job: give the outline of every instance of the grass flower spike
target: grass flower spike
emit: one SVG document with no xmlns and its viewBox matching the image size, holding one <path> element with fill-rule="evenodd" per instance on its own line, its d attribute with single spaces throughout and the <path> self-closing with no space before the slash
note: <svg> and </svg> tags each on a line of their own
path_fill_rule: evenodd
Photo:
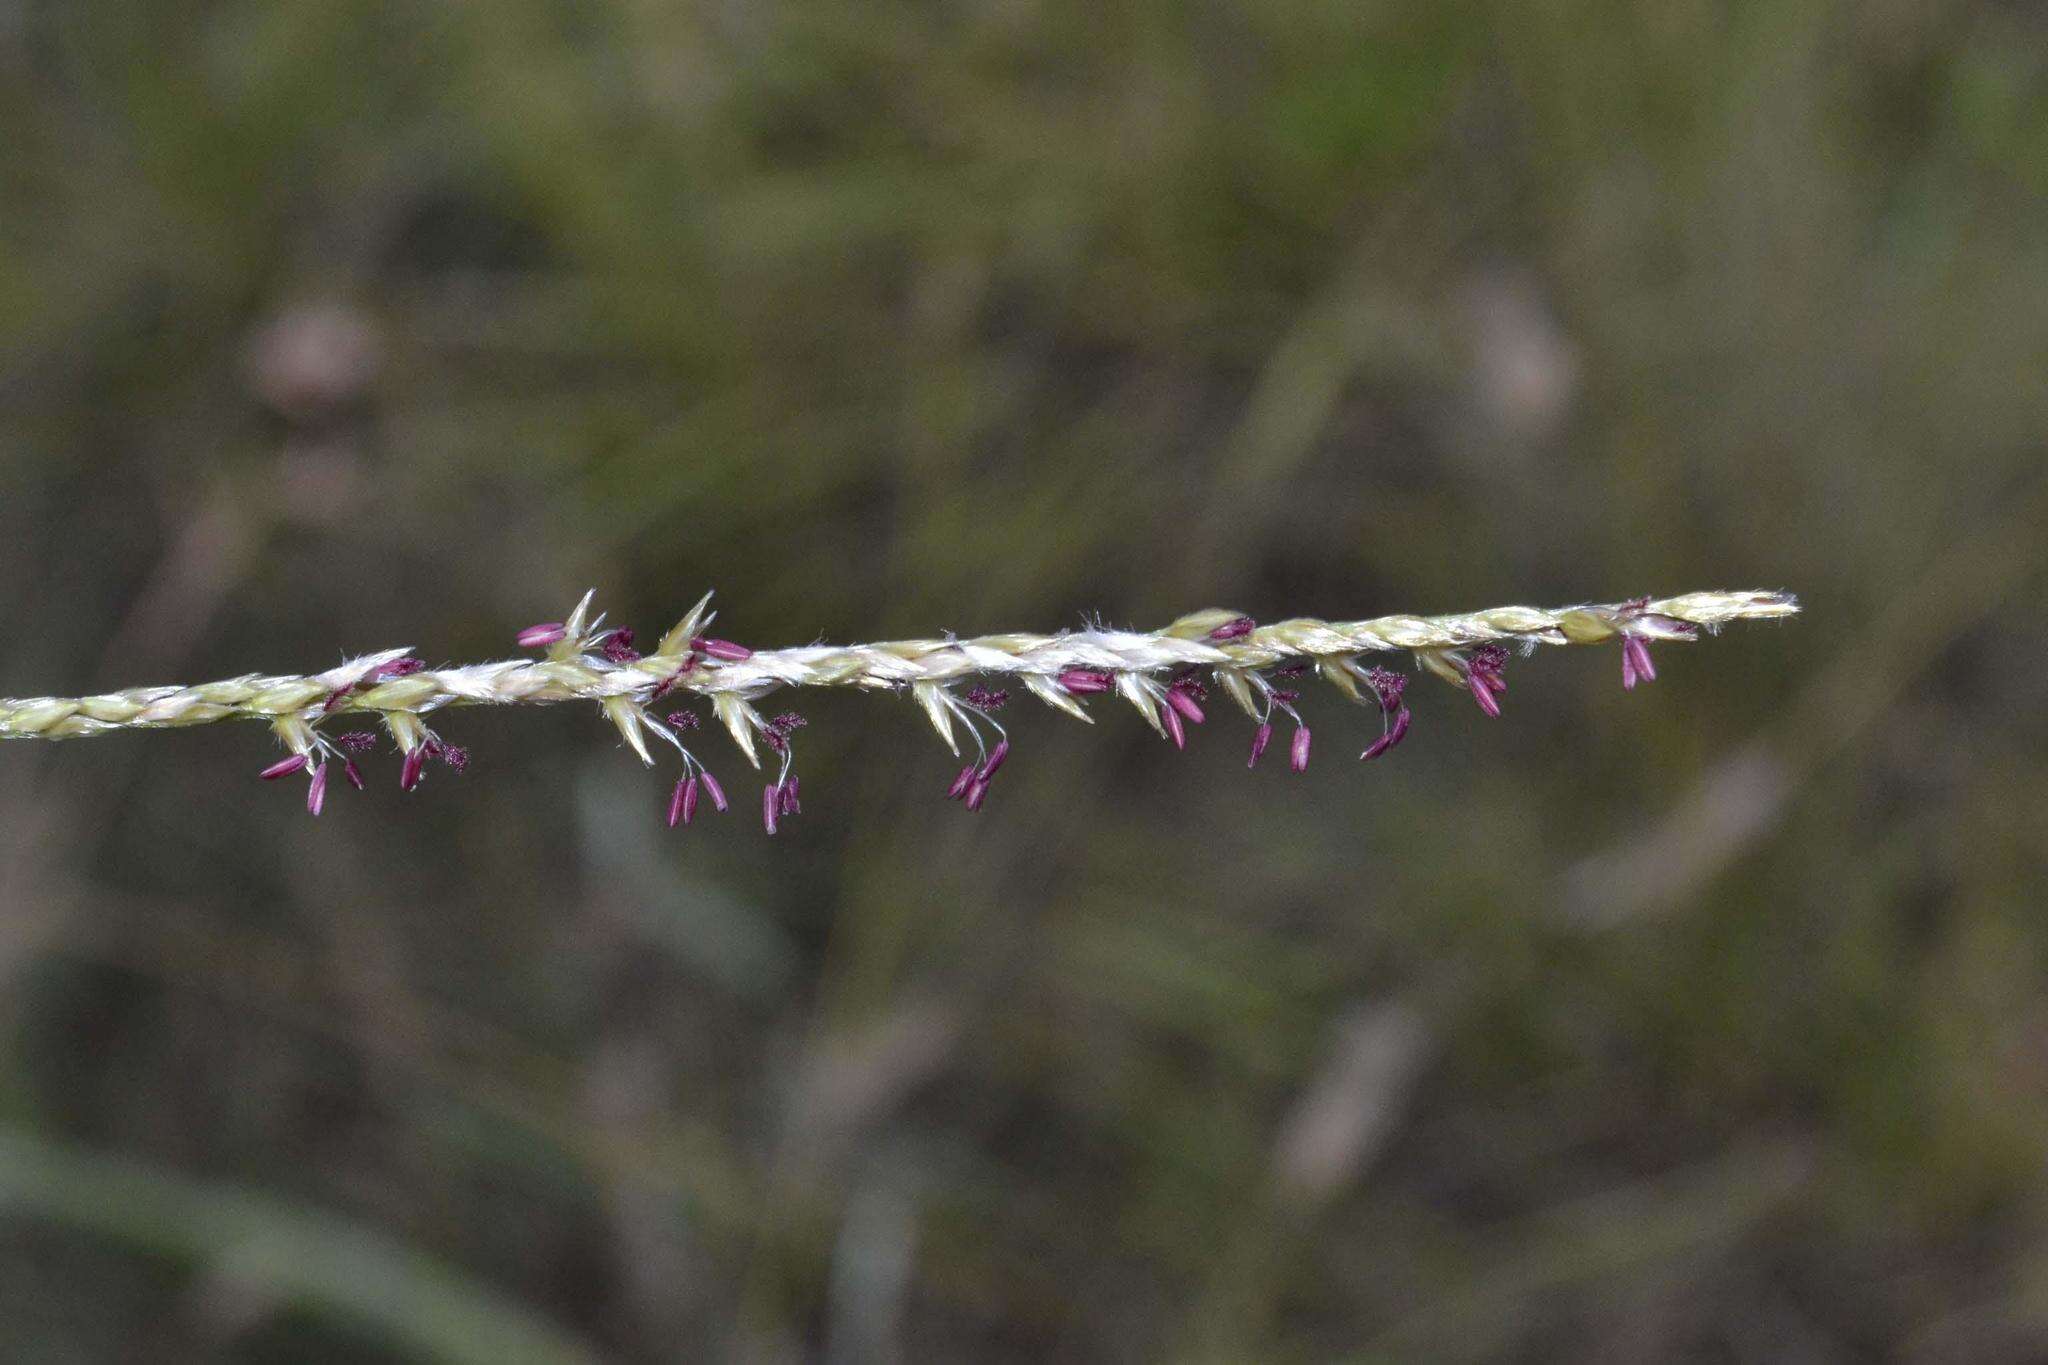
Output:
<svg viewBox="0 0 2048 1365">
<path fill-rule="evenodd" d="M 704 634 L 713 621 L 708 593 L 645 654 L 630 629 L 604 626 L 587 593 L 565 620 L 526 627 L 512 638 L 539 655 L 433 670 L 406 648 L 365 655 L 316 675 L 245 676 L 202 685 L 144 687 L 83 698 L 0 699 L 0 739 L 62 739 L 244 719 L 266 721 L 287 755 L 258 773 L 266 781 L 306 772 L 310 813 L 321 814 L 332 762 L 357 790 L 365 785 L 355 759 L 377 742 L 370 731 L 326 731 L 340 716 L 376 717 L 400 754 L 399 786 L 413 792 L 436 760 L 462 773 L 470 755 L 425 725 L 431 713 L 478 705 L 594 704 L 643 764 L 656 764 L 650 737 L 675 749 L 683 766 L 666 806 L 669 826 L 690 826 L 703 796 L 725 812 L 726 792 L 683 737 L 701 729 L 705 717 L 686 702 L 705 704 L 749 764 L 759 769 L 763 748 L 776 758 L 775 776 L 762 790 L 762 821 L 769 835 L 802 810 L 792 737 L 806 722 L 795 710 L 766 717 L 755 703 L 787 687 L 847 687 L 904 696 L 915 703 L 956 759 L 964 733 L 976 752 L 951 780 L 945 795 L 978 812 L 1012 751 L 1009 733 L 994 717 L 1011 699 L 1004 681 L 1077 720 L 1093 720 L 1082 699 L 1116 694 L 1178 749 L 1205 720 L 1212 685 L 1248 716 L 1254 727 L 1248 767 L 1255 766 L 1273 738 L 1276 713 L 1293 724 L 1288 765 L 1297 773 L 1307 768 L 1312 738 L 1296 683 L 1313 673 L 1349 702 L 1379 709 L 1382 727 L 1359 757 L 1376 760 L 1404 741 L 1412 723 L 1404 674 L 1359 662 L 1371 654 L 1408 653 L 1420 669 L 1467 693 L 1488 717 L 1499 717 L 1510 646 L 1617 644 L 1625 689 L 1656 679 L 1648 642 L 1689 642 L 1732 621 L 1789 617 L 1799 609 L 1790 594 L 1748 590 L 1547 609 L 1515 606 L 1450 616 L 1390 616 L 1342 624 L 1302 618 L 1262 625 L 1242 613 L 1203 610 L 1150 633 L 1103 629 L 761 650 Z M 687 703 L 657 718 L 656 702 Z"/>
</svg>

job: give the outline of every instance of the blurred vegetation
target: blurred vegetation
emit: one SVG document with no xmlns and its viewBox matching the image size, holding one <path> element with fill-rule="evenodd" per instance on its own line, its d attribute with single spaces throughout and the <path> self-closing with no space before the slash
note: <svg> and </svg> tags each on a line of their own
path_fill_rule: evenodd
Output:
<svg viewBox="0 0 2048 1365">
<path fill-rule="evenodd" d="M 977 820 L 938 798 L 952 772 L 911 707 L 875 697 L 805 699 L 805 813 L 771 843 L 744 818 L 671 834 L 664 790 L 580 711 L 449 718 L 478 761 L 401 801 L 388 761 L 318 821 L 252 775 L 271 751 L 258 728 L 8 747 L 0 758 L 0 1351 L 8 1359 L 1785 1359 L 2048 1355 L 2048 661 L 2040 601 L 2048 528 L 2048 19 L 2016 4 L 1025 4 L 126 3 L 0 5 L 0 695 L 21 695 L 306 667 L 390 644 L 480 659 L 593 584 L 617 620 L 655 630 L 713 585 L 730 634 L 757 644 L 1164 619 L 1199 606 L 1338 616 L 1758 585 L 1798 590 L 1809 615 L 1660 655 L 1661 681 L 1624 698 L 1609 654 L 1551 652 L 1520 667 L 1500 723 L 1424 678 L 1415 736 L 1389 761 L 1356 769 L 1369 718 L 1316 696 L 1316 767 L 1242 771 L 1243 730 L 1219 714 L 1182 756 L 1109 708 L 1093 729 L 1022 713 L 1006 786 Z"/>
</svg>

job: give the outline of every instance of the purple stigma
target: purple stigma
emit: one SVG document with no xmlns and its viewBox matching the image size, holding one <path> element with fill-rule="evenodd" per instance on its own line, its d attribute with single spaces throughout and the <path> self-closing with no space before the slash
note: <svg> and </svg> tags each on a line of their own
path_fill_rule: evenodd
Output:
<svg viewBox="0 0 2048 1365">
<path fill-rule="evenodd" d="M 1308 727 L 1300 726 L 1295 731 L 1290 746 L 1290 766 L 1293 771 L 1299 773 L 1305 771 L 1308 765 L 1311 741 L 1311 733 Z"/>
<path fill-rule="evenodd" d="M 521 647 L 528 648 L 549 646 L 566 638 L 566 630 L 563 622 L 534 624 L 518 632 L 515 642 Z"/>
<path fill-rule="evenodd" d="M 1262 722 L 1256 729 L 1247 764 L 1247 769 L 1254 768 L 1268 746 L 1273 735 L 1273 727 L 1270 722 Z"/>
<path fill-rule="evenodd" d="M 622 628 L 611 631 L 606 637 L 601 651 L 608 660 L 615 664 L 624 665 L 636 662 L 641 658 L 640 653 L 632 647 L 635 636 L 631 628 Z"/>
<path fill-rule="evenodd" d="M 701 718 L 697 713 L 689 711 L 670 712 L 666 718 L 667 722 L 678 731 L 695 731 L 701 727 Z"/>
<path fill-rule="evenodd" d="M 700 637 L 691 641 L 692 648 L 710 658 L 730 662 L 744 661 L 752 657 L 752 649 L 723 639 L 707 639 Z"/>
<path fill-rule="evenodd" d="M 1247 636 L 1257 627 L 1252 617 L 1240 616 L 1211 630 L 1207 635 L 1210 640 L 1218 642 L 1233 641 Z"/>
<path fill-rule="evenodd" d="M 259 777 L 264 780 L 275 780 L 304 769 L 308 766 L 310 759 L 306 754 L 293 754 L 270 765 L 259 773 Z"/>
<path fill-rule="evenodd" d="M 650 694 L 648 699 L 650 703 L 661 698 L 677 687 L 683 675 L 694 667 L 696 657 L 692 654 L 686 653 L 682 661 L 673 672 L 659 682 Z"/>
<path fill-rule="evenodd" d="M 1376 667 L 1366 671 L 1365 681 L 1374 693 L 1383 712 L 1392 713 L 1400 708 L 1407 680 L 1405 676 L 1381 667 Z"/>
<path fill-rule="evenodd" d="M 964 698 L 966 703 L 985 713 L 999 710 L 1006 705 L 1009 699 L 1009 692 L 1004 689 L 990 689 L 984 686 L 978 685 L 968 690 Z"/>
<path fill-rule="evenodd" d="M 350 731 L 333 736 L 332 743 L 342 750 L 353 753 L 365 752 L 374 747 L 376 740 L 375 733 L 368 731 Z"/>
</svg>

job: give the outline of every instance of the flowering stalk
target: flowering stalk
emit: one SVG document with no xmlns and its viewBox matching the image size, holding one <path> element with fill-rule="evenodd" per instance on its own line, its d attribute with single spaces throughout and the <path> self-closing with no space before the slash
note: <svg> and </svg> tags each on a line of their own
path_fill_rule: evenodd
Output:
<svg viewBox="0 0 2048 1365">
<path fill-rule="evenodd" d="M 1408 651 L 1421 667 L 1466 692 L 1488 716 L 1499 716 L 1509 645 L 1616 643 L 1625 688 L 1654 679 L 1649 643 L 1689 641 L 1730 621 L 1791 616 L 1799 607 L 1788 593 L 1698 592 L 1673 598 L 1548 609 L 1513 606 L 1445 617 L 1395 616 L 1345 623 L 1299 618 L 1261 625 L 1235 611 L 1198 611 L 1152 633 L 1100 629 L 761 650 L 709 636 L 709 593 L 646 654 L 634 648 L 634 634 L 591 618 L 589 593 L 565 620 L 528 627 L 514 638 L 539 656 L 429 670 L 405 648 L 366 655 L 315 675 L 245 676 L 197 686 L 146 687 L 81 698 L 0 699 L 0 739 L 57 739 L 244 719 L 266 720 L 289 755 L 261 776 L 310 775 L 309 810 L 324 804 L 328 762 L 340 762 L 351 785 L 362 785 L 349 754 L 369 747 L 372 736 L 323 728 L 350 714 L 376 717 L 402 753 L 401 786 L 411 791 L 432 759 L 462 770 L 468 754 L 427 729 L 422 717 L 446 707 L 595 702 L 641 760 L 653 764 L 649 735 L 679 750 L 685 767 L 668 806 L 671 825 L 693 820 L 701 791 L 723 812 L 725 793 L 679 736 L 699 726 L 699 713 L 684 708 L 657 720 L 656 705 L 702 700 L 755 768 L 764 746 L 779 758 L 778 773 L 763 795 L 763 824 L 771 834 L 800 808 L 790 737 L 804 722 L 794 711 L 768 719 L 752 703 L 781 687 L 839 686 L 906 693 L 957 757 L 963 729 L 977 751 L 947 792 L 978 811 L 1011 746 L 995 715 L 1010 695 L 969 680 L 1009 680 L 1049 706 L 1089 721 L 1083 697 L 1116 692 L 1177 747 L 1206 719 L 1207 686 L 1215 684 L 1254 721 L 1253 765 L 1270 742 L 1277 713 L 1291 721 L 1290 767 L 1306 768 L 1311 744 L 1293 681 L 1312 670 L 1351 701 L 1380 707 L 1383 730 L 1360 757 L 1377 758 L 1402 740 L 1411 724 L 1401 674 L 1360 665 L 1359 655 Z"/>
</svg>

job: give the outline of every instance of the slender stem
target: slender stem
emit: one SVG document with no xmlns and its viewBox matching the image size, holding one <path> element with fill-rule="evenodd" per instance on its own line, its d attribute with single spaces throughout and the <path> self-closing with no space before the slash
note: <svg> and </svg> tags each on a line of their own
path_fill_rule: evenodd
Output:
<svg viewBox="0 0 2048 1365">
<path fill-rule="evenodd" d="M 973 676 L 1010 676 L 1025 681 L 1046 701 L 1046 682 L 1074 669 L 1143 675 L 1196 667 L 1243 673 L 1297 658 L 1332 664 L 1366 652 L 1414 651 L 1427 663 L 1447 652 L 1489 643 L 1584 644 L 1614 640 L 1630 622 L 1672 622 L 1669 627 L 1626 627 L 1657 638 L 1683 640 L 1692 628 L 1712 629 L 1730 621 L 1791 616 L 1799 607 L 1787 593 L 1749 591 L 1693 593 L 1666 599 L 1545 609 L 1514 606 L 1443 616 L 1396 615 L 1340 624 L 1299 617 L 1217 637 L 1234 612 L 1196 612 L 1154 633 L 1089 629 L 1049 635 L 1015 634 L 757 651 L 740 660 L 693 654 L 687 639 L 647 657 L 620 663 L 587 651 L 590 636 L 577 635 L 538 657 L 386 675 L 387 666 L 411 653 L 403 648 L 367 655 L 315 675 L 245 676 L 201 685 L 144 687 L 80 698 L 0 699 L 0 739 L 75 738 L 122 730 L 180 727 L 238 718 L 315 725 L 322 717 L 352 713 L 419 714 L 449 706 L 527 704 L 620 698 L 648 701 L 659 691 L 745 702 L 780 687 L 842 686 L 884 689 L 947 684 Z"/>
</svg>

